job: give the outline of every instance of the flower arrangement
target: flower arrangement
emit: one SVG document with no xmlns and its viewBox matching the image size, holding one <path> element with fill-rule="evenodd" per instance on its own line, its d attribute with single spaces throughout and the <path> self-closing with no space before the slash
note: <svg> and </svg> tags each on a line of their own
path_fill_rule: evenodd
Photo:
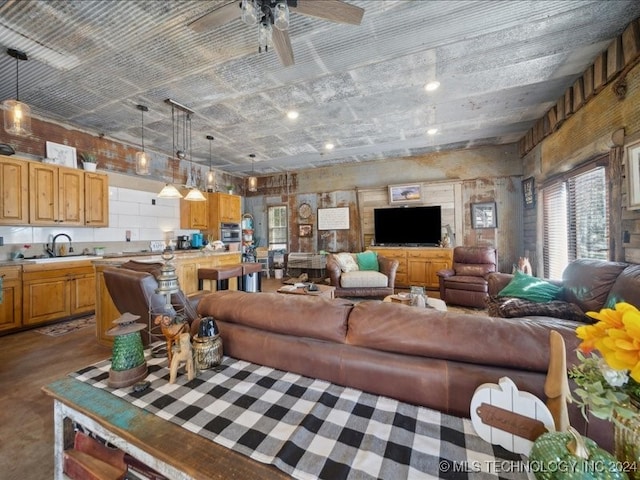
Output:
<svg viewBox="0 0 640 480">
<path fill-rule="evenodd" d="M 569 377 L 573 379 L 578 387 L 574 392 L 579 398 L 572 398 L 580 407 L 585 417 L 587 409 L 597 418 L 612 420 L 616 417 L 631 418 L 637 414 L 638 402 L 640 398 L 640 311 L 631 304 L 620 302 L 612 309 L 606 308 L 598 312 L 586 312 L 589 316 L 599 321 L 595 324 L 577 327 L 576 334 L 582 341 L 577 352 L 580 363 L 569 370 Z"/>
</svg>

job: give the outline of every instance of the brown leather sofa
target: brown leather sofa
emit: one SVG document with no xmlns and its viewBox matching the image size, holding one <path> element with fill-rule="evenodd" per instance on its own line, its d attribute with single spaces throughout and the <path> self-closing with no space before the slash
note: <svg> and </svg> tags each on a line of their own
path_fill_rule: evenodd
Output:
<svg viewBox="0 0 640 480">
<path fill-rule="evenodd" d="M 396 259 L 387 258 L 381 255 L 377 255 L 379 267 L 378 271 L 387 277 L 387 285 L 383 287 L 372 287 L 368 286 L 354 287 L 344 287 L 341 282 L 342 271 L 340 265 L 332 254 L 327 256 L 326 268 L 326 272 L 330 280 L 330 285 L 335 287 L 335 297 L 362 297 L 383 298 L 394 293 L 396 273 L 400 262 Z"/>
<path fill-rule="evenodd" d="M 469 417 L 469 405 L 475 389 L 483 383 L 497 383 L 502 376 L 510 377 L 519 388 L 544 399 L 544 387 L 549 355 L 549 331 L 555 329 L 564 337 L 567 348 L 567 362 L 570 366 L 577 361 L 575 352 L 578 342 L 575 332 L 578 322 L 539 317 L 511 319 L 495 318 L 425 309 L 378 301 L 363 301 L 355 304 L 345 299 L 330 299 L 319 297 L 284 295 L 276 293 L 249 293 L 234 291 L 219 291 L 205 296 L 198 305 L 198 313 L 215 318 L 222 335 L 225 355 L 382 395 L 459 416 Z M 587 425 L 576 407 L 570 404 L 570 416 L 573 426 L 583 432 L 587 432 Z M 598 440 L 590 430 L 590 437 Z"/>
<path fill-rule="evenodd" d="M 454 248 L 453 255 L 453 264 L 451 269 L 444 269 L 437 272 L 439 280 L 440 298 L 448 304 L 479 308 L 484 308 L 488 290 L 487 275 L 497 271 L 497 253 L 494 247 L 475 247 L 459 246 Z"/>
<path fill-rule="evenodd" d="M 146 346 L 149 342 L 149 318 L 150 312 L 161 311 L 166 302 L 166 296 L 155 293 L 158 286 L 156 277 L 160 274 L 162 263 L 153 263 L 129 261 L 117 267 L 108 267 L 103 270 L 104 281 L 115 306 L 122 315 L 127 312 L 140 316 L 138 322 L 143 324 L 147 327 L 142 335 L 143 342 Z M 202 291 L 186 296 L 181 290 L 171 296 L 171 303 L 176 310 L 183 312 L 188 322 L 195 328 L 194 321 L 199 318 L 196 309 L 201 297 L 212 292 Z M 163 338 L 157 335 L 153 340 Z"/>
</svg>

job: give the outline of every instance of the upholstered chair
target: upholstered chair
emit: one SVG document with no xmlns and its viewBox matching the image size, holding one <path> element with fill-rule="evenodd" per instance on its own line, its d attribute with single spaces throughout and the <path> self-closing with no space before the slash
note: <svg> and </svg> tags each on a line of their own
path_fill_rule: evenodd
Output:
<svg viewBox="0 0 640 480">
<path fill-rule="evenodd" d="M 452 268 L 438 271 L 440 294 L 440 298 L 448 304 L 479 308 L 485 308 L 485 300 L 488 295 L 488 283 L 487 278 L 490 273 L 497 271 L 497 253 L 494 247 L 473 247 L 459 246 L 454 248 Z"/>
</svg>

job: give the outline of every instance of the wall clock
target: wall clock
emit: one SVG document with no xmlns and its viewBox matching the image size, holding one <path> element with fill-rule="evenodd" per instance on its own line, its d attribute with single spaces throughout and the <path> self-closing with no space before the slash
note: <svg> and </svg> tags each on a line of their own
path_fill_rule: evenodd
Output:
<svg viewBox="0 0 640 480">
<path fill-rule="evenodd" d="M 300 218 L 305 219 L 309 218 L 311 216 L 312 212 L 311 206 L 307 203 L 302 203 L 299 207 L 298 211 Z"/>
</svg>

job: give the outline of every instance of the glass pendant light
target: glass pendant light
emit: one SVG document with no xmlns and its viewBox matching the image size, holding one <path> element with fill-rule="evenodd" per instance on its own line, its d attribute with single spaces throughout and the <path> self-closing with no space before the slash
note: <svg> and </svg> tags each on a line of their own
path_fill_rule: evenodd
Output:
<svg viewBox="0 0 640 480">
<path fill-rule="evenodd" d="M 257 24 L 259 19 L 259 10 L 255 0 L 242 0 L 241 5 L 241 11 L 242 9 L 241 17 L 242 21 L 246 24 L 250 26 Z"/>
<path fill-rule="evenodd" d="M 274 12 L 274 26 L 278 29 L 282 31 L 287 30 L 289 26 L 289 20 L 290 18 L 288 5 L 286 0 L 284 0 L 275 5 Z"/>
<path fill-rule="evenodd" d="M 173 164 L 171 165 L 172 171 L 172 183 L 167 183 L 158 194 L 158 198 L 182 198 L 183 196 L 173 184 L 174 180 L 174 168 Z M 173 162 L 173 156 L 176 149 L 175 135 L 176 131 L 175 120 L 175 107 L 174 102 L 169 99 L 165 102 L 171 104 L 172 110 L 172 157 L 171 162 Z"/>
<path fill-rule="evenodd" d="M 136 153 L 136 174 L 141 175 L 149 175 L 150 171 L 149 167 L 150 161 L 149 155 L 145 153 L 144 140 L 144 112 L 148 112 L 148 107 L 141 105 L 137 105 L 137 109 L 141 110 L 141 146 L 142 150 Z"/>
<path fill-rule="evenodd" d="M 206 201 L 206 198 L 202 192 L 197 186 L 194 181 L 192 187 L 188 193 L 184 198 L 188 201 Z M 188 142 L 185 147 L 185 152 L 188 152 L 189 158 L 189 165 L 192 166 L 192 159 L 191 122 L 191 117 L 188 113 L 185 120 L 188 127 Z"/>
<path fill-rule="evenodd" d="M 8 49 L 7 54 L 16 59 L 16 100 L 10 99 L 2 101 L 2 107 L 4 114 L 4 128 L 7 133 L 13 135 L 31 135 L 31 110 L 29 106 L 19 101 L 19 81 L 18 69 L 19 62 L 28 60 L 27 55 L 23 52 L 13 49 Z"/>
<path fill-rule="evenodd" d="M 257 178 L 254 174 L 254 164 L 255 154 L 250 154 L 249 156 L 252 160 L 252 174 L 248 179 L 248 191 L 252 192 L 256 192 L 257 190 Z"/>
<path fill-rule="evenodd" d="M 259 33 L 258 38 L 259 48 L 258 50 L 261 54 L 264 48 L 264 52 L 268 52 L 270 47 L 272 47 L 272 24 L 267 20 L 261 23 L 259 27 Z"/>
<path fill-rule="evenodd" d="M 215 182 L 216 178 L 215 173 L 212 169 L 212 142 L 215 138 L 211 135 L 207 135 L 206 137 L 209 141 L 209 170 L 206 177 L 206 190 L 209 192 L 215 192 Z"/>
</svg>

